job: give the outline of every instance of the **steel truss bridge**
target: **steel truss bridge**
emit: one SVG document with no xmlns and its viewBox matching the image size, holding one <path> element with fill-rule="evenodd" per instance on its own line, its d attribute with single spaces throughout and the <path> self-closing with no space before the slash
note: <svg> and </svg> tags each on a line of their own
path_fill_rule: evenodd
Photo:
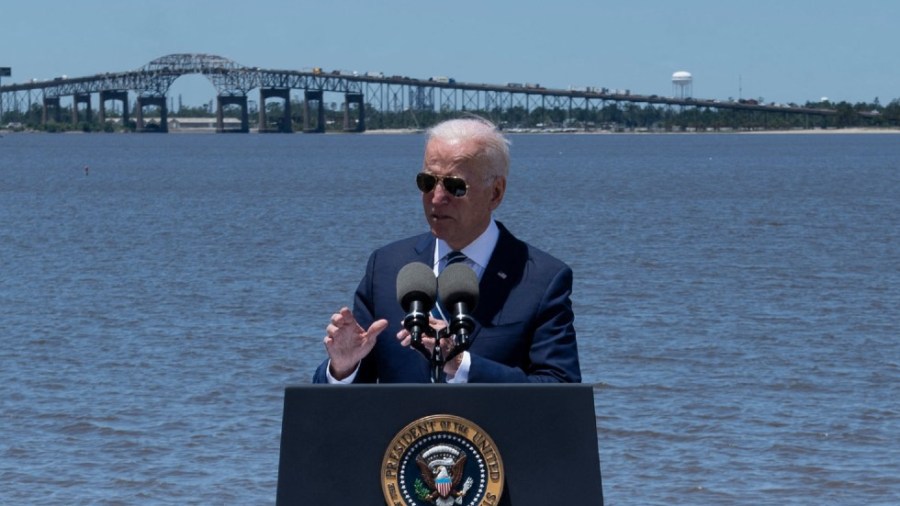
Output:
<svg viewBox="0 0 900 506">
<path fill-rule="evenodd" d="M 382 112 L 426 111 L 507 111 L 517 107 L 530 113 L 538 108 L 545 110 L 598 110 L 610 103 L 630 103 L 803 115 L 825 118 L 836 114 L 835 110 L 800 107 L 788 107 L 753 103 L 633 94 L 626 90 L 611 90 L 604 88 L 550 89 L 531 84 L 508 83 L 501 85 L 457 82 L 447 78 L 416 79 L 404 76 L 388 76 L 371 72 L 362 75 L 343 71 L 264 69 L 244 66 L 226 58 L 207 54 L 173 54 L 159 58 L 136 70 L 81 77 L 58 77 L 52 80 L 0 86 L 0 111 L 26 111 L 35 103 L 41 104 L 44 125 L 52 119 L 59 122 L 61 117 L 62 97 L 71 97 L 72 122 L 76 124 L 82 119 L 92 121 L 91 96 L 99 93 L 99 121 L 106 121 L 106 103 L 111 100 L 122 102 L 123 122 L 128 122 L 129 96 L 135 96 L 137 130 L 167 132 L 168 128 L 167 91 L 180 76 L 202 73 L 213 85 L 217 93 L 217 131 L 224 132 L 224 107 L 237 106 L 241 109 L 239 129 L 230 131 L 249 132 L 248 97 L 252 90 L 259 89 L 259 131 L 292 132 L 290 92 L 303 91 L 303 128 L 305 132 L 325 132 L 325 93 L 343 94 L 344 131 L 365 131 L 367 106 Z M 266 102 L 269 98 L 283 100 L 283 115 L 274 128 L 269 129 L 266 116 Z M 147 107 L 159 108 L 159 124 L 145 122 L 144 114 Z"/>
</svg>

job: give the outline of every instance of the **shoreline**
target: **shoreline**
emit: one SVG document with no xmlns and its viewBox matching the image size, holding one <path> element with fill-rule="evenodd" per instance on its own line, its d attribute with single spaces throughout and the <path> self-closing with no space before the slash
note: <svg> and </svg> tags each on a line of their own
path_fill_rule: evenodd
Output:
<svg viewBox="0 0 900 506">
<path fill-rule="evenodd" d="M 764 130 L 736 130 L 728 129 L 696 131 L 674 131 L 640 130 L 623 131 L 601 130 L 586 131 L 574 129 L 508 129 L 502 131 L 506 134 L 536 134 L 557 135 L 562 134 L 579 135 L 727 135 L 826 135 L 845 134 L 849 135 L 870 134 L 900 134 L 900 128 L 850 127 L 852 128 Z M 345 132 L 339 131 L 327 132 L 323 135 L 409 135 L 426 133 L 426 129 L 400 128 L 402 129 L 374 129 L 361 132 Z M 76 134 L 80 135 L 91 134 L 135 134 L 138 132 L 90 132 L 76 131 L 49 132 L 38 130 L 16 130 L 0 129 L 0 137 L 9 135 L 24 134 Z M 217 134 L 216 130 L 170 130 L 168 134 L 187 135 Z M 248 134 L 259 134 L 259 132 L 252 130 Z M 298 131 L 292 134 L 303 134 Z M 224 132 L 229 134 L 234 132 Z"/>
<path fill-rule="evenodd" d="M 857 127 L 837 129 L 821 129 L 799 130 L 773 130 L 751 131 L 741 131 L 732 133 L 749 134 L 838 134 L 900 134 L 900 129 L 896 128 L 879 128 Z"/>
<path fill-rule="evenodd" d="M 622 131 L 600 130 L 589 131 L 554 129 L 512 129 L 502 130 L 506 134 L 562 134 L 585 135 L 684 135 L 726 134 L 749 135 L 770 134 L 793 134 L 802 135 L 806 134 L 819 135 L 846 134 L 900 134 L 900 128 L 883 128 L 854 127 L 839 129 L 797 129 L 775 130 L 737 130 L 725 129 L 714 131 L 655 131 L 647 130 L 633 131 Z M 424 133 L 426 129 L 381 129 L 379 130 L 367 130 L 361 134 L 368 135 L 398 135 Z"/>
</svg>

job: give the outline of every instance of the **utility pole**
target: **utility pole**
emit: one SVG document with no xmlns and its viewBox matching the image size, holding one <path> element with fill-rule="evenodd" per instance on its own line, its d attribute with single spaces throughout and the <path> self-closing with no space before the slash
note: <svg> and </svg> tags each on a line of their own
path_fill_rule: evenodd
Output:
<svg viewBox="0 0 900 506">
<path fill-rule="evenodd" d="M 11 77 L 11 67 L 0 67 L 0 87 L 2 87 L 2 77 Z M 2 93 L 0 93 L 0 121 L 2 121 L 3 115 Z"/>
</svg>

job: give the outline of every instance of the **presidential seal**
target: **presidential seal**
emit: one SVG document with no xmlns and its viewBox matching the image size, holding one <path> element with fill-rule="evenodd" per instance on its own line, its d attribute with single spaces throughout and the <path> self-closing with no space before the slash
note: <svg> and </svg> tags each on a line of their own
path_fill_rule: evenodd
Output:
<svg viewBox="0 0 900 506">
<path fill-rule="evenodd" d="M 477 425 L 463 418 L 451 415 L 432 415 L 414 421 L 402 429 L 391 442 L 385 453 L 381 469 L 381 481 L 385 500 L 389 506 L 491 506 L 498 504 L 503 489 L 504 475 L 501 457 L 492 439 Z"/>
</svg>

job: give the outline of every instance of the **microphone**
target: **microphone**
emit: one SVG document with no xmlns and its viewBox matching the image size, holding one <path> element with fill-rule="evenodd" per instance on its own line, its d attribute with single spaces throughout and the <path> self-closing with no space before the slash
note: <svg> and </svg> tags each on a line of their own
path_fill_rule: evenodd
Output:
<svg viewBox="0 0 900 506">
<path fill-rule="evenodd" d="M 468 349 L 471 344 L 470 336 L 475 327 L 475 321 L 469 314 L 477 304 L 479 293 L 478 280 L 476 275 L 472 269 L 463 263 L 458 263 L 447 266 L 438 277 L 438 282 L 441 305 L 450 312 L 449 333 L 455 336 L 455 346 L 447 360 Z"/>
<path fill-rule="evenodd" d="M 406 265 L 399 271 L 396 282 L 397 294 L 397 299 L 403 309 L 407 313 L 403 320 L 404 328 L 410 332 L 412 345 L 427 355 L 428 351 L 421 342 L 422 336 L 430 334 L 429 315 L 435 303 L 437 288 L 437 281 L 431 268 L 420 262 L 413 262 Z"/>
</svg>

